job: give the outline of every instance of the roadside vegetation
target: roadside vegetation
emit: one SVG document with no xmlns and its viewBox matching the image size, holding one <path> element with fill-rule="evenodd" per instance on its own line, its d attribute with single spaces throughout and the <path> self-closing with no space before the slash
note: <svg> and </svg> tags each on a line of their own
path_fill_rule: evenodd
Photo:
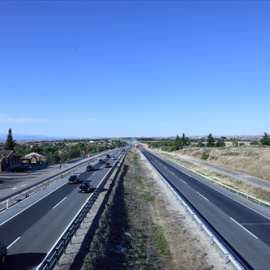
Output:
<svg viewBox="0 0 270 270">
<path fill-rule="evenodd" d="M 216 172 L 207 167 L 192 161 L 192 159 L 182 158 L 185 157 L 190 157 L 237 171 L 266 180 L 270 181 L 270 136 L 265 132 L 261 137 L 239 138 L 228 138 L 224 137 L 218 138 L 214 138 L 211 133 L 207 138 L 189 138 L 184 135 L 180 138 L 179 136 L 170 139 L 138 138 L 143 145 L 148 148 L 167 159 L 171 160 L 181 165 L 183 165 L 215 180 L 265 201 L 270 202 L 270 192 L 257 186 L 238 180 L 233 177 L 227 176 Z"/>
<path fill-rule="evenodd" d="M 11 129 L 9 128 L 7 137 L 6 142 L 0 143 L 0 150 L 14 150 L 14 152 L 22 157 L 30 153 L 34 152 L 39 154 L 45 156 L 48 164 L 57 164 L 62 163 L 71 159 L 86 156 L 99 152 L 116 148 L 122 147 L 126 145 L 126 141 L 123 139 L 96 139 L 64 140 L 32 141 L 28 142 L 26 141 L 16 142 L 13 138 Z"/>
<path fill-rule="evenodd" d="M 152 184 L 150 185 L 141 164 L 140 156 L 132 149 L 126 156 L 115 177 L 108 190 L 109 197 L 107 200 L 105 209 L 100 218 L 92 239 L 89 239 L 89 253 L 85 256 L 84 265 L 81 269 L 131 269 L 142 270 L 151 269 L 160 270 L 173 268 L 167 266 L 171 266 L 171 255 L 168 243 L 164 234 L 163 228 L 156 223 L 153 219 L 151 209 L 153 206 L 154 201 L 146 199 L 144 196 L 152 194 Z"/>
<path fill-rule="evenodd" d="M 139 138 L 140 142 L 150 149 L 154 150 L 183 155 L 206 161 L 254 176 L 267 180 L 270 180 L 270 139 L 268 134 L 265 132 L 263 136 L 256 138 L 252 137 L 248 140 L 247 138 L 237 140 L 234 138 L 225 138 L 227 137 L 215 138 L 210 133 L 207 138 L 202 138 L 190 139 L 183 134 L 182 139 L 177 135 L 174 139 L 166 139 L 160 140 L 148 138 L 147 139 Z"/>
</svg>

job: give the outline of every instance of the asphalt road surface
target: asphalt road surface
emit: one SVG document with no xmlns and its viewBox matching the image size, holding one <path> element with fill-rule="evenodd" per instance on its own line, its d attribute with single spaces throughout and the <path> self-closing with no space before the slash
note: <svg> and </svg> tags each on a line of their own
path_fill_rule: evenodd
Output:
<svg viewBox="0 0 270 270">
<path fill-rule="evenodd" d="M 2 269 L 35 269 L 42 261 L 46 255 L 72 221 L 88 199 L 93 193 L 78 193 L 79 184 L 72 184 L 68 183 L 68 176 L 67 176 L 46 189 L 41 191 L 0 214 L 0 240 L 8 246 L 8 257 L 7 262 L 3 265 Z M 105 168 L 96 161 L 92 163 L 95 170 L 91 171 L 86 171 L 87 163 L 76 172 L 80 174 L 80 179 L 90 181 L 95 188 L 108 173 L 111 168 Z M 118 160 L 104 159 L 105 161 L 109 161 L 112 166 Z M 119 157 L 120 153 L 115 153 L 115 157 Z M 58 172 L 55 168 L 54 172 Z"/>
<path fill-rule="evenodd" d="M 209 182 L 203 178 L 193 173 L 160 158 L 141 148 L 143 153 L 160 173 L 164 177 L 169 180 L 174 187 L 183 195 L 222 236 L 247 262 L 251 269 L 269 269 L 270 261 L 270 211 L 251 202 Z"/>
</svg>

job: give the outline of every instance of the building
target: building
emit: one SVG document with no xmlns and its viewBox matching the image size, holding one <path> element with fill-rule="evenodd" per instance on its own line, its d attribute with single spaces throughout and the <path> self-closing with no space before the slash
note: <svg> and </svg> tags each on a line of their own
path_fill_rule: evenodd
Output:
<svg viewBox="0 0 270 270">
<path fill-rule="evenodd" d="M 0 153 L 0 172 L 6 171 L 9 168 L 20 165 L 20 155 L 16 154 L 13 150 L 1 150 Z"/>
<path fill-rule="evenodd" d="M 22 163 L 35 164 L 39 163 L 43 163 L 46 162 L 46 157 L 37 153 L 33 152 L 31 153 L 30 153 L 26 155 L 22 158 Z"/>
</svg>

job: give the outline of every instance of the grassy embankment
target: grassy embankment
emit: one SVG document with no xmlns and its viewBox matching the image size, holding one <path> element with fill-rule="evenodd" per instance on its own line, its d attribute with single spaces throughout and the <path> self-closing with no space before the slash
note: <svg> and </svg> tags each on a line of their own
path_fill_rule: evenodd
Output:
<svg viewBox="0 0 270 270">
<path fill-rule="evenodd" d="M 159 150 L 155 150 L 158 154 L 179 164 L 183 165 L 215 180 L 249 194 L 263 200 L 270 202 L 270 192 L 268 191 L 232 177 L 227 176 L 216 172 L 207 167 L 191 161 L 183 159 L 180 156 L 182 155 L 200 160 L 203 160 L 213 164 L 228 168 L 234 170 L 256 177 L 261 178 L 270 182 L 270 148 L 266 147 L 251 147 L 253 146 L 235 147 L 227 146 L 223 148 L 209 148 L 189 147 L 173 152 L 166 152 Z"/>
</svg>

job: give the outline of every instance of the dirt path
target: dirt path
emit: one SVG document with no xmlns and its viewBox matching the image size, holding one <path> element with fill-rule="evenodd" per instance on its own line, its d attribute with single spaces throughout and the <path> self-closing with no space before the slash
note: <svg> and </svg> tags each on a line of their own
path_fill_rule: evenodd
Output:
<svg viewBox="0 0 270 270">
<path fill-rule="evenodd" d="M 240 172 L 227 168 L 223 167 L 204 161 L 190 157 L 179 154 L 166 152 L 163 152 L 163 154 L 174 157 L 180 158 L 180 159 L 199 164 L 209 168 L 217 172 L 228 176 L 247 183 L 264 189 L 270 191 L 270 181 L 266 180 L 256 177 Z"/>
<path fill-rule="evenodd" d="M 111 177 L 94 207 L 87 216 L 68 247 L 55 269 L 59 270 L 74 269 L 173 269 L 188 269 L 212 269 L 225 270 L 234 269 L 231 264 L 225 264 L 219 250 L 213 245 L 209 245 L 209 239 L 189 217 L 176 198 L 159 177 L 139 151 L 133 150 L 128 152 L 117 173 Z"/>
</svg>

